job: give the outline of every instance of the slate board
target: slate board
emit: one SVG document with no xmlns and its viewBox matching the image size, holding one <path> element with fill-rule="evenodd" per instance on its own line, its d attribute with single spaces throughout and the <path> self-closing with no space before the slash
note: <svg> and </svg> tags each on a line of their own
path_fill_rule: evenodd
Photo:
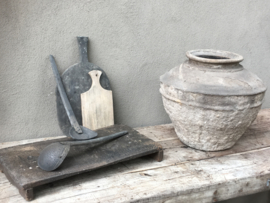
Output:
<svg viewBox="0 0 270 203">
<path fill-rule="evenodd" d="M 6 148 L 0 150 L 0 167 L 11 183 L 17 187 L 20 193 L 28 202 L 34 198 L 33 188 L 45 184 L 58 180 L 106 166 L 147 155 L 153 154 L 153 155 L 157 161 L 162 161 L 163 155 L 162 146 L 131 128 L 124 125 L 115 125 L 98 130 L 98 137 L 106 136 L 120 131 L 127 130 L 129 134 L 112 141 L 95 146 L 91 148 L 87 146 L 73 146 L 70 151 L 67 157 L 59 168 L 51 172 L 46 172 L 37 167 L 37 161 L 40 151 L 51 143 L 66 140 L 70 140 L 70 138 L 64 138 L 56 140 L 51 140 Z"/>
</svg>

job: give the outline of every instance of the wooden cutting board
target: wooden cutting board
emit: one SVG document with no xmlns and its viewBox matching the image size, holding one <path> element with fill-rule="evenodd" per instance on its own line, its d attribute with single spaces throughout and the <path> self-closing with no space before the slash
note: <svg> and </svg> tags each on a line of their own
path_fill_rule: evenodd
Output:
<svg viewBox="0 0 270 203">
<path fill-rule="evenodd" d="M 100 79 L 100 84 L 104 89 L 111 90 L 109 80 L 105 72 L 99 67 L 92 63 L 88 62 L 88 54 L 87 50 L 88 44 L 88 37 L 77 37 L 79 48 L 80 58 L 80 62 L 72 66 L 65 70 L 61 77 L 66 93 L 77 120 L 80 125 L 82 125 L 81 95 L 83 93 L 89 90 L 92 84 L 92 80 L 88 73 L 93 70 L 98 70 L 102 72 Z M 59 93 L 57 89 L 56 91 L 57 114 L 59 125 L 62 131 L 65 135 L 69 135 L 69 130 L 71 126 Z"/>
<path fill-rule="evenodd" d="M 90 89 L 88 91 L 81 94 L 82 119 L 83 126 L 88 128 L 94 130 L 112 125 L 114 124 L 113 101 L 112 91 L 104 89 L 100 84 L 100 78 L 102 74 L 102 72 L 98 70 L 94 70 L 89 72 L 89 74 L 92 80 L 92 85 Z"/>
<path fill-rule="evenodd" d="M 87 145 L 80 145 L 71 147 L 70 152 L 59 168 L 51 172 L 47 172 L 40 169 L 37 164 L 37 160 L 42 149 L 52 143 L 61 141 L 70 140 L 70 138 L 64 138 L 49 140 L 11 147 L 9 148 L 0 149 L 0 170 L 2 170 L 11 183 L 18 188 L 21 195 L 28 201 L 34 199 L 34 192 L 33 188 L 49 183 L 76 175 L 88 172 L 103 167 L 144 156 L 150 155 L 158 161 L 162 161 L 163 157 L 163 153 L 162 146 L 131 128 L 124 125 L 116 125 L 98 130 L 98 137 L 107 136 L 114 133 L 122 131 L 128 131 L 130 134 L 108 142 L 100 144 L 94 147 L 90 147 Z"/>
</svg>

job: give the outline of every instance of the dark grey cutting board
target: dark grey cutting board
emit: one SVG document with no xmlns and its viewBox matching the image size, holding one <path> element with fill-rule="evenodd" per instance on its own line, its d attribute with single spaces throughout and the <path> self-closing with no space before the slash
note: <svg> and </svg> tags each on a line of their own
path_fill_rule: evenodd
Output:
<svg viewBox="0 0 270 203">
<path fill-rule="evenodd" d="M 86 145 L 76 146 L 71 147 L 70 152 L 59 168 L 51 172 L 47 172 L 40 169 L 37 165 L 37 160 L 40 153 L 44 148 L 50 144 L 59 141 L 68 140 L 71 138 L 62 138 L 58 140 L 49 140 L 6 148 L 0 150 L 0 168 L 12 184 L 17 187 L 21 195 L 27 200 L 32 200 L 34 197 L 34 192 L 33 188 L 65 178 L 94 170 L 103 167 L 144 156 L 149 155 L 153 156 L 158 161 L 162 161 L 163 157 L 163 153 L 162 146 L 131 128 L 124 125 L 116 125 L 97 130 L 99 138 L 107 135 L 122 131 L 128 131 L 129 134 L 109 142 L 103 143 L 94 147 L 90 147 Z"/>
<path fill-rule="evenodd" d="M 69 100 L 72 107 L 77 120 L 80 125 L 82 125 L 81 101 L 80 94 L 85 92 L 89 90 L 91 86 L 92 80 L 88 73 L 93 70 L 98 70 L 102 71 L 102 74 L 100 80 L 101 85 L 104 89 L 111 90 L 110 83 L 108 78 L 105 72 L 99 67 L 89 62 L 88 59 L 87 49 L 88 45 L 88 37 L 77 37 L 79 48 L 81 61 L 78 63 L 70 67 L 62 74 L 61 78 Z M 69 129 L 71 126 L 60 96 L 57 87 L 56 92 L 57 112 L 59 125 L 62 131 L 66 135 L 68 135 Z"/>
</svg>

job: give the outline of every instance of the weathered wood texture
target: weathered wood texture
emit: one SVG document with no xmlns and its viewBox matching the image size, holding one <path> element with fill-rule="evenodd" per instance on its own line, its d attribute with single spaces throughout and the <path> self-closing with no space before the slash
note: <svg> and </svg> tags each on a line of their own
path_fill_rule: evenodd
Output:
<svg viewBox="0 0 270 203">
<path fill-rule="evenodd" d="M 270 179 L 270 109 L 261 110 L 256 120 L 234 147 L 228 150 L 217 152 L 205 152 L 188 148 L 180 142 L 175 133 L 171 124 L 147 127 L 136 129 L 141 133 L 159 143 L 163 146 L 164 154 L 164 160 L 161 162 L 157 162 L 146 157 L 124 162 L 108 167 L 55 182 L 56 183 L 42 186 L 35 191 L 36 199 L 32 202 L 100 202 L 104 203 L 121 202 L 181 202 L 185 203 L 208 202 L 213 202 L 264 191 L 270 189 L 267 185 L 267 180 Z M 16 188 L 12 186 L 3 174 L 0 174 L 0 202 L 24 202 Z M 13 143 L 4 143 L 0 146 L 3 147 L 19 144 L 15 142 Z"/>
<path fill-rule="evenodd" d="M 73 146 L 66 158 L 60 167 L 54 171 L 50 172 L 47 172 L 40 169 L 37 164 L 37 160 L 40 152 L 47 146 L 56 140 L 51 140 L 23 145 L 16 146 L 8 148 L 0 149 L 0 167 L 12 184 L 13 184 L 18 188 L 21 195 L 27 200 L 33 200 L 33 188 L 62 179 L 75 175 L 91 171 L 95 169 L 143 156 L 151 154 L 158 154 L 157 159 L 161 162 L 162 154 L 162 147 L 160 145 L 129 127 L 124 125 L 116 125 L 98 130 L 98 137 L 101 137 L 118 132 L 125 131 L 129 132 L 127 135 L 107 142 L 90 147 L 86 145 Z M 61 141 L 69 139 L 67 138 L 62 138 Z"/>
<path fill-rule="evenodd" d="M 94 70 L 89 72 L 90 77 L 91 75 L 92 80 L 92 84 L 91 89 L 81 94 L 82 119 L 83 126 L 84 126 L 90 129 L 94 130 L 112 125 L 114 124 L 113 101 L 112 91 L 104 89 L 100 84 L 100 78 L 102 74 L 102 72 L 97 70 Z"/>
</svg>

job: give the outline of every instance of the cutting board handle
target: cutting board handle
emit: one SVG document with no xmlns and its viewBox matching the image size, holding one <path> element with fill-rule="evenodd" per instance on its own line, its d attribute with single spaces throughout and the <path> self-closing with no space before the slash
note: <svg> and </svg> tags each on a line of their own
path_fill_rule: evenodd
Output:
<svg viewBox="0 0 270 203">
<path fill-rule="evenodd" d="M 93 70 L 95 71 L 90 71 L 89 74 L 92 79 L 92 84 L 91 88 L 95 88 L 94 87 L 101 89 L 105 89 L 100 85 L 100 79 L 102 72 L 97 70 Z"/>
<path fill-rule="evenodd" d="M 88 54 L 87 50 L 88 44 L 88 37 L 77 37 L 77 39 L 79 47 L 81 62 L 89 62 L 88 59 Z"/>
</svg>

